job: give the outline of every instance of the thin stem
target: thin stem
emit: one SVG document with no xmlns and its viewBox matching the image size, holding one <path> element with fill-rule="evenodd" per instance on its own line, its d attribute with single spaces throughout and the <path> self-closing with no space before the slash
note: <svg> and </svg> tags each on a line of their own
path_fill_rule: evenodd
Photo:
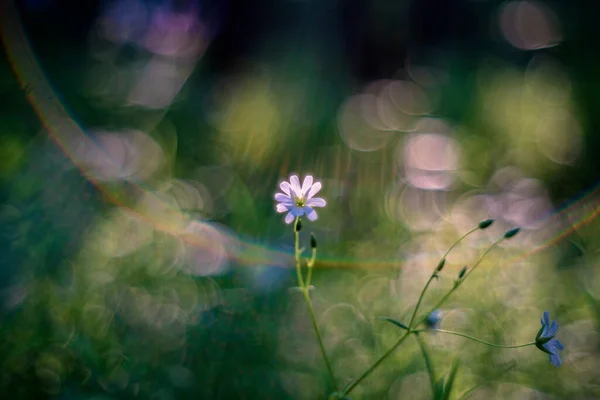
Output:
<svg viewBox="0 0 600 400">
<path fill-rule="evenodd" d="M 430 381 L 432 392 L 435 396 L 436 392 L 435 372 L 430 358 L 425 345 L 424 341 L 420 335 L 415 334 L 416 339 L 418 343 L 424 359 L 427 370 L 428 370 Z"/>
<path fill-rule="evenodd" d="M 303 289 L 305 288 L 304 281 L 302 276 L 301 267 L 300 255 L 299 246 L 299 233 L 296 228 L 300 217 L 296 217 L 294 224 L 294 239 L 295 243 L 294 247 L 295 251 L 296 271 L 298 282 L 299 287 Z"/>
<path fill-rule="evenodd" d="M 334 373 L 329 360 L 327 356 L 325 348 L 315 315 L 311 300 L 309 295 L 308 288 L 303 288 L 303 295 L 309 310 L 310 315 L 314 330 L 315 330 L 320 348 L 322 354 L 328 370 L 330 377 L 335 388 L 337 388 L 337 384 Z"/>
<path fill-rule="evenodd" d="M 473 266 L 459 282 L 459 284 L 467 278 L 479 265 L 488 253 L 490 252 L 504 240 L 504 238 L 501 238 L 495 242 L 487 249 Z"/>
<path fill-rule="evenodd" d="M 429 278 L 420 295 L 412 315 L 409 324 L 409 329 L 413 329 L 413 323 L 417 314 L 422 301 L 427 290 L 430 284 L 437 275 L 437 266 L 436 268 Z M 447 256 L 461 241 L 474 232 L 479 230 L 479 227 L 475 227 L 466 233 L 462 236 L 456 241 L 450 247 L 443 256 L 440 261 L 445 259 Z"/>
<path fill-rule="evenodd" d="M 395 351 L 410 334 L 408 330 L 394 345 L 374 362 L 365 372 L 350 385 L 343 392 L 342 396 L 348 395 L 356 386 L 376 369 L 387 357 Z"/>
<path fill-rule="evenodd" d="M 518 348 L 531 346 L 537 344 L 534 342 L 518 345 L 504 345 L 496 344 L 481 340 L 472 336 L 468 335 L 458 332 L 448 330 L 438 329 L 421 329 L 419 330 L 414 330 L 413 333 L 426 332 L 437 332 L 449 334 L 462 337 L 483 344 L 493 347 L 502 348 Z"/>
<path fill-rule="evenodd" d="M 425 294 L 431 282 L 435 277 L 438 271 L 434 270 L 422 291 L 420 295 L 412 315 L 407 332 L 385 353 L 357 379 L 349 386 L 344 390 L 343 395 L 347 395 L 364 379 L 369 375 L 400 345 L 413 330 L 414 326 L 413 324 Z M 447 257 L 447 256 L 461 241 L 474 232 L 480 229 L 479 226 L 472 229 L 466 233 L 451 245 L 442 258 L 443 259 Z"/>
<path fill-rule="evenodd" d="M 299 217 L 297 216 L 294 224 L 295 256 L 297 277 L 299 286 L 303 294 L 303 296 L 308 308 L 313 327 L 316 333 L 321 352 L 330 376 L 335 388 L 337 389 L 337 383 L 329 360 L 327 356 L 321 333 L 319 328 L 309 294 L 309 288 L 312 266 L 308 270 L 306 285 L 302 276 L 299 243 L 299 233 L 297 229 L 297 225 L 299 221 Z M 312 263 L 313 263 L 316 256 L 316 252 L 313 248 Z"/>
<path fill-rule="evenodd" d="M 312 274 L 312 268 L 310 267 L 308 267 L 308 270 L 306 280 L 306 287 L 307 289 L 310 285 Z"/>
<path fill-rule="evenodd" d="M 431 310 L 431 311 L 423 316 L 415 326 L 417 326 L 424 322 L 429 314 L 440 307 L 460 286 L 466 279 L 480 264 L 487 254 L 492 250 L 500 243 L 505 239 L 502 238 L 491 245 L 482 255 L 473 266 L 466 274 L 462 279 L 456 281 L 456 282 L 452 289 L 443 296 Z"/>
</svg>

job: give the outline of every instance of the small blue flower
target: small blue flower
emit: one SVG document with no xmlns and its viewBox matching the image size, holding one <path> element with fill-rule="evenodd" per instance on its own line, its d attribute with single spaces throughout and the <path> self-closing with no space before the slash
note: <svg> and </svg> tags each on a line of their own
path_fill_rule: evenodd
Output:
<svg viewBox="0 0 600 400">
<path fill-rule="evenodd" d="M 275 194 L 275 200 L 279 202 L 276 206 L 276 211 L 282 213 L 287 212 L 285 219 L 286 224 L 290 223 L 297 217 L 307 215 L 308 219 L 312 221 L 316 220 L 318 216 L 314 208 L 317 207 L 324 207 L 326 203 L 325 199 L 313 197 L 320 190 L 322 186 L 320 182 L 313 182 L 313 177 L 309 175 L 305 177 L 301 187 L 298 176 L 294 175 L 290 177 L 290 182 L 284 181 L 280 183 L 280 187 L 283 192 Z"/>
<path fill-rule="evenodd" d="M 542 326 L 536 337 L 535 342 L 536 347 L 549 355 L 550 362 L 557 367 L 561 366 L 562 361 L 559 355 L 559 351 L 563 351 L 564 347 L 560 341 L 553 338 L 556 336 L 558 329 L 558 323 L 554 320 L 550 325 L 549 312 L 545 311 L 541 323 Z"/>
<path fill-rule="evenodd" d="M 425 321 L 425 325 L 426 325 L 428 329 L 438 329 L 441 318 L 441 312 L 438 310 L 433 310 L 427 317 Z"/>
</svg>

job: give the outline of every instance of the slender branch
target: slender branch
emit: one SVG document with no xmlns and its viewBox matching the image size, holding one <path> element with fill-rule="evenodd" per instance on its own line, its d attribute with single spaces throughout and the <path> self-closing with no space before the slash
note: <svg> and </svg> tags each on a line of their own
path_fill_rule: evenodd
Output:
<svg viewBox="0 0 600 400">
<path fill-rule="evenodd" d="M 321 333 L 319 328 L 310 297 L 309 292 L 309 288 L 312 266 L 308 270 L 306 285 L 302 277 L 300 251 L 299 248 L 299 232 L 296 225 L 300 222 L 297 216 L 294 224 L 294 238 L 295 242 L 294 247 L 295 251 L 296 271 L 299 286 L 303 294 L 303 296 L 308 308 L 312 324 L 317 337 L 321 352 L 334 387 L 337 389 L 337 384 L 330 361 L 327 356 Z M 313 263 L 316 256 L 316 252 L 313 248 L 312 263 Z"/>
<path fill-rule="evenodd" d="M 327 356 L 321 333 L 320 332 L 312 304 L 309 294 L 308 289 L 304 287 L 303 291 L 303 295 L 307 304 L 313 327 L 316 333 L 321 352 L 330 376 L 335 388 L 337 389 L 337 384 L 333 370 L 329 360 Z"/>
<path fill-rule="evenodd" d="M 413 323 L 417 314 L 422 301 L 427 290 L 430 284 L 437 275 L 437 267 L 429 278 L 420 295 L 412 315 L 409 324 L 409 328 L 412 329 L 413 327 Z M 479 227 L 475 227 L 466 233 L 462 236 L 456 241 L 454 243 L 446 252 L 443 256 L 440 261 L 445 259 L 447 256 L 461 241 L 474 232 L 479 230 Z"/>
<path fill-rule="evenodd" d="M 301 267 L 300 253 L 299 248 L 299 232 L 296 227 L 299 221 L 299 217 L 296 217 L 294 224 L 294 240 L 295 244 L 294 245 L 295 253 L 296 271 L 298 282 L 299 287 L 303 289 L 305 288 L 304 281 L 302 276 Z"/>
<path fill-rule="evenodd" d="M 419 330 L 414 330 L 413 333 L 428 332 L 438 332 L 462 337 L 483 344 L 494 347 L 501 348 L 519 348 L 531 346 L 537 344 L 534 342 L 518 345 L 504 345 L 496 344 L 479 339 L 469 335 L 458 332 L 448 330 L 440 329 L 421 329 Z"/>
<path fill-rule="evenodd" d="M 502 238 L 492 244 L 480 257 L 473 266 L 466 274 L 462 279 L 456 281 L 456 282 L 452 289 L 443 296 L 436 304 L 431 310 L 431 311 L 423 316 L 415 326 L 417 326 L 424 322 L 429 314 L 440 307 L 444 303 L 462 284 L 466 279 L 480 264 L 485 257 L 499 244 L 505 239 Z"/>
<path fill-rule="evenodd" d="M 344 390 L 343 395 L 347 395 L 364 379 L 369 375 L 402 343 L 411 332 L 417 332 L 412 329 L 419 324 L 413 325 L 420 306 L 423 300 L 425 294 L 432 281 L 436 276 L 437 272 L 437 267 L 429 278 L 420 295 L 412 315 L 407 332 L 385 353 L 370 366 L 363 374 Z M 474 232 L 481 229 L 479 225 L 466 233 L 451 245 L 442 258 L 443 261 L 447 256 L 461 241 Z"/>
<path fill-rule="evenodd" d="M 477 267 L 478 267 L 485 257 L 488 254 L 505 239 L 503 237 L 495 242 L 487 249 L 473 266 L 459 282 L 460 285 Z"/>
<path fill-rule="evenodd" d="M 374 362 L 365 372 L 343 391 L 342 396 L 348 395 L 356 386 L 376 369 L 387 357 L 395 351 L 410 334 L 408 330 L 394 345 Z"/>
</svg>

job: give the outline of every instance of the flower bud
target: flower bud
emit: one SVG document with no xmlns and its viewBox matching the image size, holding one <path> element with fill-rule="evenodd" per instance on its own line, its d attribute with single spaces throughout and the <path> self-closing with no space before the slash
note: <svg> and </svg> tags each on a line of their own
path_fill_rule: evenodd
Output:
<svg viewBox="0 0 600 400">
<path fill-rule="evenodd" d="M 445 264 L 446 260 L 444 257 L 443 259 L 441 259 L 436 268 L 436 272 L 441 272 Z"/>
<path fill-rule="evenodd" d="M 487 219 L 483 221 L 481 221 L 478 225 L 479 229 L 481 229 L 482 230 L 487 228 L 493 224 L 495 220 L 493 219 Z"/>
<path fill-rule="evenodd" d="M 317 241 L 314 235 L 311 232 L 310 238 L 310 242 L 312 250 L 317 248 Z"/>
<path fill-rule="evenodd" d="M 467 266 L 464 266 L 460 271 L 458 275 L 458 279 L 460 280 L 461 279 L 465 276 L 467 270 Z"/>
<path fill-rule="evenodd" d="M 298 219 L 296 223 L 294 228 L 295 232 L 299 232 L 302 228 L 302 224 L 301 219 Z"/>
<path fill-rule="evenodd" d="M 436 329 L 439 327 L 439 323 L 441 318 L 441 312 L 438 310 L 434 310 L 429 314 L 425 320 L 425 324 L 428 329 Z"/>
<path fill-rule="evenodd" d="M 513 237 L 519 233 L 520 229 L 521 228 L 516 227 L 516 228 L 511 229 L 507 231 L 506 232 L 504 235 L 504 239 L 509 239 Z"/>
</svg>

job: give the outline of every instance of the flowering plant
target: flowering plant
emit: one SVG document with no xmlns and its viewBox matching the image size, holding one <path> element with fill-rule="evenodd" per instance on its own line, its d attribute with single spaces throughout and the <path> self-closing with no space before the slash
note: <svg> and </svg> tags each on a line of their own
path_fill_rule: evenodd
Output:
<svg viewBox="0 0 600 400">
<path fill-rule="evenodd" d="M 439 328 L 442 313 L 438 310 L 446 301 L 466 280 L 477 268 L 488 254 L 503 241 L 512 239 L 521 231 L 517 226 L 505 232 L 503 236 L 492 244 L 471 267 L 465 266 L 459 272 L 453 286 L 427 313 L 419 315 L 420 308 L 426 291 L 445 266 L 447 256 L 461 241 L 477 231 L 486 229 L 494 223 L 493 219 L 484 220 L 457 240 L 446 252 L 432 272 L 419 297 L 408 324 L 389 317 L 381 317 L 404 331 L 393 345 L 359 376 L 342 388 L 337 386 L 337 379 L 325 347 L 309 294 L 312 271 L 316 262 L 317 240 L 311 233 L 310 245 L 312 253 L 311 258 L 306 262 L 307 274 L 303 275 L 301 256 L 303 251 L 299 245 L 299 233 L 302 228 L 302 217 L 305 216 L 311 221 L 317 220 L 318 216 L 314 208 L 327 206 L 325 199 L 313 197 L 322 189 L 321 182 L 314 182 L 312 175 L 306 175 L 301 186 L 298 176 L 292 175 L 289 181 L 282 181 L 279 186 L 283 193 L 276 193 L 274 198 L 277 202 L 276 211 L 280 213 L 286 213 L 285 221 L 288 225 L 294 221 L 294 251 L 298 288 L 302 294 L 308 308 L 312 323 L 334 392 L 329 396 L 329 400 L 348 399 L 348 395 L 401 345 L 411 335 L 416 337 L 428 370 L 433 393 L 436 398 L 449 398 L 458 366 L 454 364 L 446 379 L 436 379 L 431 360 L 423 336 L 424 334 L 434 332 L 462 337 L 494 348 L 517 348 L 535 346 L 549 355 L 551 363 L 558 367 L 562 364 L 559 352 L 565 348 L 560 341 L 555 339 L 558 329 L 557 321 L 549 321 L 549 313 L 545 312 L 541 321 L 542 326 L 533 342 L 515 345 L 505 345 L 488 342 L 463 333 Z"/>
</svg>

